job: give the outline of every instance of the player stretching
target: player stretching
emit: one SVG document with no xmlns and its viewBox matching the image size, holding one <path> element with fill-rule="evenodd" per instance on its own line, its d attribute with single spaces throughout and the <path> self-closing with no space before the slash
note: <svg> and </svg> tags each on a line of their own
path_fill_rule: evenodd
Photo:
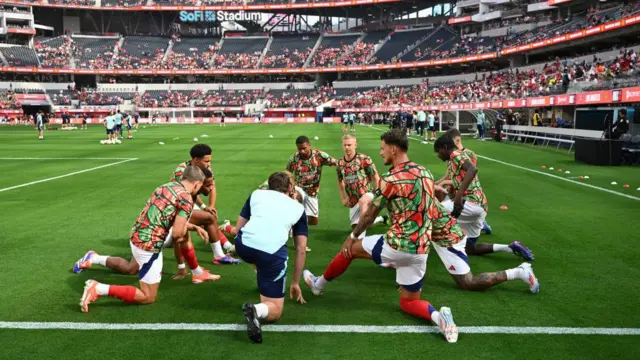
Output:
<svg viewBox="0 0 640 360">
<path fill-rule="evenodd" d="M 455 128 L 451 128 L 453 129 L 448 130 L 445 134 L 452 138 L 455 144 L 457 149 L 462 151 L 468 156 L 471 161 L 473 165 L 477 167 L 477 157 L 475 153 L 471 150 L 466 148 L 462 145 L 462 136 L 459 130 Z M 435 183 L 441 186 L 447 180 L 449 180 L 445 183 L 450 183 L 450 173 L 448 170 L 444 178 Z M 484 220 L 482 231 L 489 235 L 492 233 L 492 228 Z"/>
<path fill-rule="evenodd" d="M 434 144 L 434 151 L 441 160 L 449 163 L 449 168 L 451 179 L 451 189 L 454 196 L 454 201 L 445 201 L 442 205 L 455 217 L 468 238 L 465 251 L 472 255 L 481 255 L 496 252 L 511 252 L 522 257 L 528 261 L 534 260 L 533 252 L 516 240 L 509 245 L 482 243 L 476 243 L 481 233 L 488 208 L 487 200 L 476 174 L 478 170 L 469 157 L 464 151 L 457 149 L 452 138 L 446 135 L 441 135 Z"/>
<path fill-rule="evenodd" d="M 357 146 L 357 141 L 354 135 L 348 134 L 343 136 L 342 142 L 342 146 L 345 156 L 337 161 L 337 165 L 338 187 L 343 205 L 350 208 L 350 222 L 353 229 L 359 222 L 361 215 L 365 213 L 370 205 L 373 198 L 373 193 L 379 182 L 379 177 L 375 166 L 372 160 L 369 156 L 356 152 Z M 385 221 L 385 217 L 379 216 L 375 219 L 374 224 Z M 362 239 L 366 233 L 366 229 L 359 238 Z"/>
<path fill-rule="evenodd" d="M 438 211 L 437 218 L 433 221 L 432 242 L 433 246 L 445 267 L 451 275 L 460 289 L 476 291 L 481 291 L 510 280 L 520 280 L 527 284 L 531 293 L 535 294 L 539 293 L 539 283 L 533 272 L 532 265 L 526 262 L 515 268 L 502 271 L 472 275 L 466 251 L 467 238 L 455 218 L 454 219 L 440 202 L 436 200 L 435 204 Z M 441 200 L 445 198 L 446 192 L 436 185 L 436 196 Z"/>
<path fill-rule="evenodd" d="M 422 285 L 426 270 L 429 242 L 431 238 L 433 216 L 438 214 L 434 201 L 434 180 L 430 171 L 408 159 L 408 139 L 404 129 L 393 129 L 381 136 L 381 155 L 386 165 L 392 165 L 391 169 L 382 176 L 372 204 L 357 226 L 345 241 L 341 250 L 333 259 L 321 277 L 315 277 L 309 270 L 304 270 L 304 278 L 314 295 L 321 295 L 326 284 L 344 273 L 351 263 L 353 258 L 372 259 L 376 264 L 387 263 L 396 268 L 396 282 L 401 285 L 400 296 L 400 308 L 408 314 L 432 321 L 437 324 L 448 342 L 457 342 L 458 332 L 449 307 L 442 307 L 439 312 L 428 302 L 420 299 Z M 365 237 L 362 241 L 358 240 L 359 236 L 373 221 L 383 207 L 387 208 L 393 223 L 385 235 L 374 235 Z"/>
<path fill-rule="evenodd" d="M 323 166 L 335 166 L 337 161 L 325 152 L 316 149 L 312 149 L 309 139 L 305 136 L 299 136 L 296 140 L 296 144 L 298 151 L 290 157 L 286 169 L 294 175 L 296 184 L 302 188 L 307 195 L 304 205 L 307 216 L 309 225 L 317 225 L 319 220 L 319 205 L 317 195 L 319 191 L 322 169 Z"/>
<path fill-rule="evenodd" d="M 162 248 L 164 240 L 171 228 L 173 237 L 180 241 L 188 230 L 195 227 L 187 222 L 193 206 L 192 196 L 196 195 L 202 186 L 205 178 L 204 173 L 198 167 L 190 166 L 185 171 L 183 178 L 180 182 L 171 182 L 157 188 L 147 202 L 132 229 L 130 240 L 130 244 L 133 257 L 130 262 L 122 258 L 103 256 L 90 252 L 78 262 L 87 261 L 125 272 L 136 268 L 140 282 L 140 289 L 133 286 L 123 286 L 103 284 L 93 280 L 86 281 L 80 304 L 82 312 L 88 312 L 88 306 L 102 296 L 109 296 L 118 298 L 128 303 L 147 304 L 155 302 L 161 277 L 163 260 L 162 253 Z M 203 271 L 203 281 L 214 280 L 218 278 Z"/>
<path fill-rule="evenodd" d="M 198 196 L 194 201 L 202 210 L 194 209 L 190 222 L 203 226 L 207 232 L 211 241 L 211 246 L 213 253 L 213 264 L 219 265 L 226 264 L 237 264 L 241 262 L 224 253 L 223 248 L 228 249 L 232 246 L 228 241 L 222 232 L 218 229 L 217 222 L 217 212 L 215 209 L 217 194 L 214 180 L 212 190 L 209 194 L 208 199 L 208 205 L 205 206 L 202 200 Z M 178 165 L 172 177 L 173 181 L 179 180 L 185 168 L 191 165 L 195 165 L 202 169 L 211 169 L 211 156 L 212 150 L 207 144 L 196 144 L 190 149 L 191 160 Z M 182 269 L 183 274 L 187 269 Z M 167 242 L 166 246 L 171 245 Z"/>
<path fill-rule="evenodd" d="M 290 288 L 290 298 L 303 304 L 305 303 L 299 283 L 304 267 L 306 254 L 305 250 L 308 232 L 307 220 L 303 205 L 291 198 L 294 186 L 289 175 L 284 172 L 271 174 L 268 181 L 268 190 L 255 190 L 244 205 L 237 221 L 238 233 L 235 243 L 237 253 L 243 260 L 256 266 L 258 287 L 260 291 L 260 303 L 254 305 L 248 302 L 243 305 L 243 312 L 246 319 L 249 338 L 253 343 L 262 343 L 261 320 L 271 322 L 279 320 L 282 314 L 284 303 L 288 254 L 286 244 L 290 230 L 293 229 L 297 249 L 295 258 L 293 278 Z"/>
</svg>

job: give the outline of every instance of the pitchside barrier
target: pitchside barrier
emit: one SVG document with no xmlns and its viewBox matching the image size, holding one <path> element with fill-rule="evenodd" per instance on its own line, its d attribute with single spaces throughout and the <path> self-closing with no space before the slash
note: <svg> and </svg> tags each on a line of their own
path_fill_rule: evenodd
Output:
<svg viewBox="0 0 640 360">
<path fill-rule="evenodd" d="M 531 143 L 532 145 L 551 146 L 556 146 L 557 151 L 561 146 L 567 148 L 569 152 L 574 148 L 575 138 L 583 138 L 598 139 L 602 138 L 602 131 L 576 129 L 572 128 L 564 128 L 542 127 L 514 125 L 505 125 L 502 132 L 505 137 L 505 141 L 512 142 L 520 142 Z"/>
</svg>

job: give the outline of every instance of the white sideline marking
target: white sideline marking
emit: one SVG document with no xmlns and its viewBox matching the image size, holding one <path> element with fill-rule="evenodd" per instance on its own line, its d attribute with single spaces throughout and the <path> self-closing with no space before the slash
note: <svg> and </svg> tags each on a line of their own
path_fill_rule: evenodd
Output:
<svg viewBox="0 0 640 360">
<path fill-rule="evenodd" d="M 115 158 L 93 157 L 0 157 L 0 160 L 137 160 L 137 158 Z"/>
<path fill-rule="evenodd" d="M 137 160 L 136 158 L 131 158 L 116 162 L 103 165 L 87 169 L 77 171 L 66 174 L 44 179 L 39 180 L 26 183 L 14 186 L 4 188 L 0 188 L 0 192 L 2 192 L 24 187 L 36 184 L 50 181 L 71 176 L 92 171 L 112 166 L 132 161 Z"/>
<path fill-rule="evenodd" d="M 0 322 L 0 329 L 49 330 L 53 329 L 60 330 L 140 330 L 163 331 L 246 331 L 246 325 L 240 324 L 156 323 L 94 323 L 72 322 Z M 493 326 L 463 326 L 458 328 L 460 333 L 473 334 L 539 334 L 562 335 L 640 335 L 640 328 L 594 328 L 588 327 L 584 328 L 576 327 L 515 327 Z M 438 333 L 439 329 L 434 326 L 382 326 L 360 325 L 266 325 L 261 328 L 266 332 L 303 333 L 380 333 L 384 334 L 413 333 Z"/>
<path fill-rule="evenodd" d="M 612 190 L 589 184 L 584 182 L 580 182 L 572 179 L 558 176 L 553 174 L 532 169 L 509 163 L 499 160 L 476 154 L 477 157 L 504 165 L 522 170 L 527 171 L 546 176 L 561 180 L 582 186 L 616 195 L 630 199 L 640 201 L 640 197 L 638 197 L 631 195 Z M 417 141 L 423 141 L 421 139 L 410 137 L 408 138 Z M 381 131 L 386 131 L 386 130 L 375 127 L 371 128 Z"/>
</svg>

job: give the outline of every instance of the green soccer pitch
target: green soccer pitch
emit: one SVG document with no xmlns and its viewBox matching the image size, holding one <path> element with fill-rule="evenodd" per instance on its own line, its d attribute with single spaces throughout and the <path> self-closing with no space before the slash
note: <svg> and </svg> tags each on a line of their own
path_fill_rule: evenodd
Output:
<svg viewBox="0 0 640 360">
<path fill-rule="evenodd" d="M 423 296 L 437 307 L 450 306 L 461 333 L 457 344 L 447 344 L 431 325 L 400 312 L 393 270 L 380 268 L 367 261 L 355 261 L 343 276 L 328 285 L 323 297 L 314 297 L 302 283 L 306 305 L 287 300 L 281 322 L 265 329 L 263 345 L 251 345 L 243 328 L 242 302 L 258 300 L 254 270 L 250 265 L 212 266 L 210 247 L 194 238 L 199 264 L 222 277 L 217 282 L 194 285 L 187 278 L 177 282 L 170 278 L 176 267 L 172 252 L 165 252 L 164 274 L 156 304 L 142 306 L 128 305 L 106 296 L 90 306 L 90 313 L 81 313 L 78 305 L 85 281 L 91 278 L 111 284 L 137 285 L 137 277 L 116 274 L 98 266 L 75 275 L 71 271 L 74 262 L 90 248 L 104 255 L 130 257 L 128 238 L 132 224 L 155 187 L 168 181 L 177 164 L 188 159 L 194 136 L 214 149 L 212 163 L 218 191 L 217 208 L 221 218 L 234 222 L 247 196 L 272 172 L 284 169 L 298 135 L 320 138 L 311 145 L 336 157 L 342 156 L 340 124 L 255 124 L 220 127 L 216 125 L 165 125 L 142 128 L 120 145 L 99 145 L 105 130 L 95 126 L 86 131 L 47 131 L 43 142 L 32 127 L 0 127 L 0 235 L 2 270 L 0 274 L 0 335 L 3 359 L 177 359 L 223 358 L 230 359 L 395 359 L 431 357 L 461 359 L 637 358 L 637 346 L 640 342 L 640 313 L 636 311 L 640 266 L 638 246 L 640 167 L 611 168 L 577 165 L 566 151 L 467 139 L 464 145 L 479 154 L 479 177 L 489 200 L 488 220 L 494 234 L 482 236 L 486 242 L 503 243 L 519 240 L 535 251 L 534 269 L 541 285 L 540 295 L 530 294 L 526 285 L 515 280 L 483 292 L 459 291 L 433 251 L 430 256 Z M 334 168 L 324 168 L 320 194 L 320 225 L 311 228 L 306 268 L 321 274 L 350 232 L 348 209 L 341 205 Z M 381 173 L 386 170 L 378 154 L 382 127 L 357 127 L 358 150 L 372 157 Z M 446 165 L 435 156 L 432 144 L 426 145 L 410 140 L 409 158 L 429 168 L 437 179 L 443 175 Z M 475 274 L 518 266 L 522 260 L 510 254 L 501 253 L 469 259 Z M 376 225 L 368 234 L 385 232 L 384 226 Z"/>
</svg>

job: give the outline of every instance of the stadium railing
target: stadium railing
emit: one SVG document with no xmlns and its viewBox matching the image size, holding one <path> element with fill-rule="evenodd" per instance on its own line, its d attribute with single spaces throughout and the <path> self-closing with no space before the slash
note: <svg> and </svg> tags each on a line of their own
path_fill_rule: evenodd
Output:
<svg viewBox="0 0 640 360">
<path fill-rule="evenodd" d="M 602 131 L 588 130 L 569 128 L 561 128 L 533 126 L 513 125 L 505 125 L 502 133 L 505 137 L 505 141 L 517 142 L 529 138 L 532 145 L 539 145 L 543 146 L 556 145 L 556 152 L 563 145 L 568 145 L 568 152 L 572 150 L 576 137 L 598 139 L 602 138 Z"/>
</svg>

